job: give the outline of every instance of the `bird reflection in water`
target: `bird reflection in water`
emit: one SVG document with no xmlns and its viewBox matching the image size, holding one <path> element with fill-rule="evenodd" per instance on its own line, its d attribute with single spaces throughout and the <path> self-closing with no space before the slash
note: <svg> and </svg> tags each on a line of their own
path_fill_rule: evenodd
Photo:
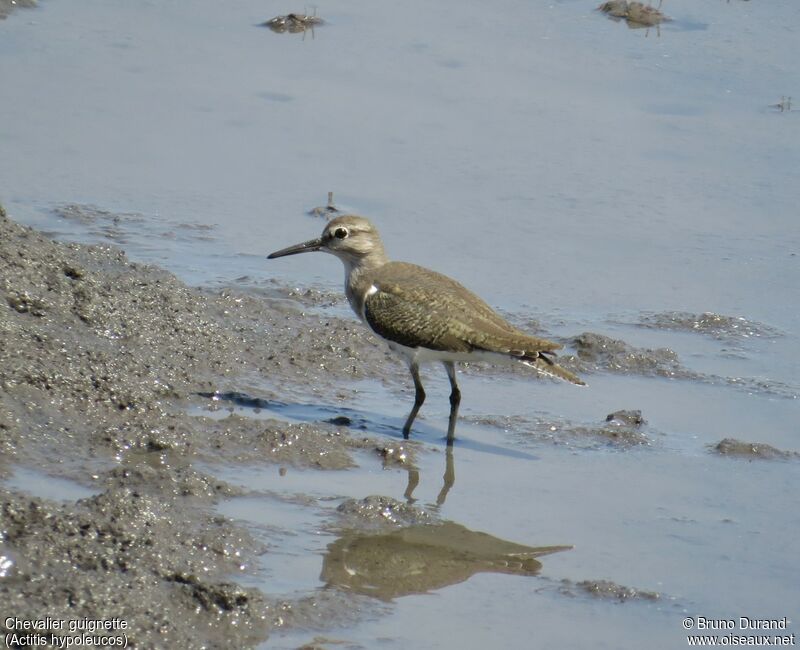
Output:
<svg viewBox="0 0 800 650">
<path fill-rule="evenodd" d="M 443 485 L 436 499 L 436 506 L 443 505 L 450 490 L 453 486 L 455 482 L 455 475 L 453 451 L 453 446 L 446 446 L 446 453 L 445 470 L 443 476 Z M 417 499 L 413 497 L 413 493 L 419 484 L 420 480 L 420 473 L 417 467 L 412 464 L 405 464 L 403 467 L 406 471 L 408 475 L 407 486 L 403 496 L 409 504 L 416 502 Z"/>
<path fill-rule="evenodd" d="M 482 532 L 472 531 L 457 523 L 445 521 L 440 523 L 418 524 L 381 534 L 358 531 L 350 531 L 328 546 L 323 562 L 321 578 L 327 585 L 386 601 L 405 595 L 420 594 L 465 581 L 476 573 L 489 572 L 528 576 L 536 576 L 543 566 L 537 557 L 573 548 L 569 546 L 531 547 L 503 540 Z"/>
</svg>

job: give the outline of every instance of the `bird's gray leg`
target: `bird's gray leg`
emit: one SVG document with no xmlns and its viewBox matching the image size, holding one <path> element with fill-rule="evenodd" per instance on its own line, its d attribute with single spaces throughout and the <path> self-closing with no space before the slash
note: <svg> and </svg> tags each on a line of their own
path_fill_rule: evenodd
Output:
<svg viewBox="0 0 800 650">
<path fill-rule="evenodd" d="M 455 366 L 453 361 L 446 361 L 444 364 L 450 381 L 451 387 L 450 401 L 451 407 L 449 419 L 447 438 L 447 445 L 450 446 L 454 443 L 454 434 L 461 397 L 461 393 L 457 383 Z"/>
<path fill-rule="evenodd" d="M 424 402 L 426 395 L 419 376 L 419 366 L 415 361 L 410 363 L 410 369 L 415 388 L 415 400 L 414 405 L 407 419 L 403 428 L 403 435 L 405 439 L 409 438 L 412 424 L 417 415 L 419 410 Z"/>
</svg>

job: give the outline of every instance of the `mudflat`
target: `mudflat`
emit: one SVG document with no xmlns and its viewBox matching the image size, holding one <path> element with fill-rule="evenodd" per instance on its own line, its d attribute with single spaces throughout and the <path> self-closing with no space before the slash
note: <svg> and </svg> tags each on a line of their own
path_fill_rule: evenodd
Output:
<svg viewBox="0 0 800 650">
<path fill-rule="evenodd" d="M 195 460 L 269 460 L 288 465 L 341 469 L 352 465 L 351 449 L 383 449 L 379 442 L 349 435 L 333 425 L 298 424 L 233 417 L 223 420 L 187 414 L 190 405 L 210 402 L 199 394 L 224 390 L 251 373 L 269 376 L 276 382 L 334 382 L 337 376 L 365 373 L 380 364 L 363 363 L 362 357 L 385 355 L 375 343 L 353 341 L 365 337 L 348 323 L 311 318 L 285 302 L 188 288 L 170 274 L 155 267 L 133 263 L 118 248 L 59 243 L 14 222 L 0 208 L 0 478 L 7 478 L 19 468 L 29 468 L 55 482 L 65 479 L 86 487 L 89 497 L 73 500 L 42 499 L 14 489 L 0 488 L 0 554 L 4 559 L 0 591 L 5 613 L 24 621 L 50 621 L 41 632 L 67 634 L 55 621 L 124 619 L 129 640 L 138 647 L 247 647 L 266 637 L 275 605 L 262 591 L 235 585 L 230 576 L 244 572 L 263 548 L 244 528 L 210 510 L 217 501 L 241 491 L 195 468 Z"/>
</svg>

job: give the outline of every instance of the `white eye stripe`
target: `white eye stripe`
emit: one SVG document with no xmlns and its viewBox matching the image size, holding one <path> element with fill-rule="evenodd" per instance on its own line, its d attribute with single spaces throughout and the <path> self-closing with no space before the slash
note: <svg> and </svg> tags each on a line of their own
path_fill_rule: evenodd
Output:
<svg viewBox="0 0 800 650">
<path fill-rule="evenodd" d="M 367 290 L 366 295 L 367 296 L 371 296 L 378 292 L 379 288 L 375 285 L 371 285 L 369 289 Z"/>
</svg>

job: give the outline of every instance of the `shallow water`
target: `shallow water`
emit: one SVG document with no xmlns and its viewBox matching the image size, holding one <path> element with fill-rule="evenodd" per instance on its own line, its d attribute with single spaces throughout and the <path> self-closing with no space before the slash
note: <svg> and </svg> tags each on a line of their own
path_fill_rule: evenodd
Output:
<svg viewBox="0 0 800 650">
<path fill-rule="evenodd" d="M 800 451 L 797 365 L 800 358 L 800 231 L 797 227 L 800 112 L 770 109 L 783 95 L 800 97 L 800 70 L 796 65 L 800 4 L 666 0 L 661 9 L 676 20 L 656 30 L 632 30 L 593 11 L 594 2 L 404 4 L 402 8 L 362 2 L 317 7 L 329 24 L 301 34 L 275 34 L 255 24 L 294 7 L 266 7 L 257 2 L 184 4 L 87 0 L 16 11 L 0 25 L 0 199 L 12 217 L 68 239 L 118 243 L 135 259 L 161 264 L 192 284 L 262 284 L 270 279 L 338 291 L 343 273 L 337 260 L 318 254 L 267 263 L 267 252 L 316 235 L 324 222 L 304 214 L 333 190 L 336 204 L 375 218 L 391 255 L 449 273 L 512 315 L 538 318 L 551 336 L 601 332 L 640 347 L 671 347 L 685 367 L 720 381 L 680 380 L 601 373 L 588 375 L 589 389 L 470 373 L 461 377 L 464 400 L 454 456 L 456 481 L 438 511 L 445 519 L 524 545 L 568 544 L 575 549 L 543 558 L 539 577 L 480 574 L 428 596 L 401 596 L 385 614 L 319 633 L 373 647 L 456 647 L 517 646 L 534 636 L 543 646 L 633 648 L 685 644 L 684 615 L 790 617 L 797 609 L 798 462 L 730 459 L 710 453 L 709 446 L 728 436 Z M 323 552 L 335 538 L 322 531 L 338 499 L 382 493 L 402 500 L 408 475 L 364 456 L 359 469 L 335 472 L 254 467 L 216 470 L 257 493 L 219 506 L 228 515 L 250 521 L 273 547 L 263 559 L 264 590 L 287 595 L 319 587 Z M 419 503 L 434 504 L 442 486 L 448 385 L 440 368 L 423 371 L 429 396 L 414 436 L 421 441 Z M 642 409 L 649 445 L 629 448 L 543 435 L 541 420 L 591 427 L 619 408 Z M 696 331 L 640 327 L 642 315 L 673 311 L 741 316 L 779 331 L 778 336 L 716 338 Z M 351 408 L 371 433 L 397 437 L 412 397 L 366 381 Z M 618 602 L 562 593 L 560 582 L 603 579 L 663 594 L 659 602 Z M 311 396 L 282 412 L 288 419 L 328 419 Z M 297 630 L 272 636 L 264 647 L 295 647 L 317 632 Z M 314 508 L 280 500 L 295 492 L 310 495 Z M 20 470 L 18 487 L 38 482 Z M 343 411 L 333 396 L 325 406 Z M 475 423 L 497 414 L 495 424 Z"/>
<path fill-rule="evenodd" d="M 755 612 L 762 616 L 791 615 L 796 599 L 796 564 L 793 539 L 799 522 L 791 504 L 800 469 L 797 463 L 760 463 L 712 457 L 695 435 L 659 437 L 652 446 L 623 451 L 604 446 L 591 453 L 462 422 L 454 455 L 455 482 L 442 505 L 437 508 L 445 467 L 444 446 L 436 434 L 417 436 L 426 442 L 417 459 L 421 480 L 413 494 L 418 504 L 475 530 L 485 530 L 502 539 L 534 545 L 573 545 L 575 549 L 544 558 L 541 576 L 524 578 L 480 573 L 464 583 L 438 590 L 431 598 L 409 596 L 398 599 L 389 617 L 374 623 L 367 619 L 353 628 L 323 627 L 320 633 L 369 646 L 380 635 L 389 647 L 406 647 L 412 642 L 438 647 L 480 647 L 491 630 L 506 645 L 516 645 L 534 633 L 547 645 L 583 647 L 591 638 L 608 641 L 602 647 L 635 647 L 654 637 L 676 645 L 682 642 L 681 620 L 687 615 L 730 617 L 732 611 Z M 263 530 L 269 549 L 259 564 L 265 589 L 280 587 L 284 595 L 325 584 L 320 576 L 325 548 L 335 541 L 324 521 L 344 498 L 383 493 L 402 500 L 409 476 L 403 469 L 384 469 L 365 454 L 358 469 L 324 474 L 290 468 L 282 475 L 275 468 L 253 467 L 216 470 L 225 478 L 256 493 L 221 506 L 223 513 L 263 527 L 286 521 L 287 531 Z M 571 597 L 562 593 L 562 580 L 574 581 L 606 579 L 662 594 L 656 602 L 599 602 L 579 589 Z M 273 637 L 264 647 L 293 647 L 305 637 L 295 631 Z M 437 635 L 435 622 L 445 615 L 461 641 Z M 296 494 L 308 495 L 314 508 L 291 502 Z"/>
<path fill-rule="evenodd" d="M 18 466 L 14 468 L 13 476 L 3 484 L 10 489 L 21 491 L 43 499 L 59 501 L 75 501 L 93 496 L 98 492 L 75 481 L 61 477 L 46 474 L 36 469 L 22 466 Z"/>
</svg>

